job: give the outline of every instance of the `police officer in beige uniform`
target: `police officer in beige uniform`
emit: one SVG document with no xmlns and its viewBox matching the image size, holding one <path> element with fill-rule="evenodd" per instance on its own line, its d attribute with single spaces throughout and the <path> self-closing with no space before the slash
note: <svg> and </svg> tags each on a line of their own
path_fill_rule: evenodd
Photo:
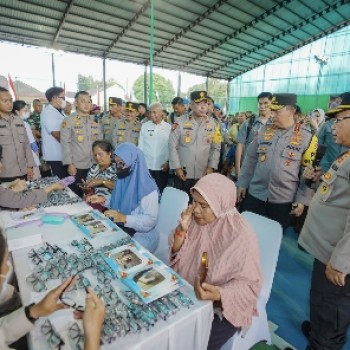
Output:
<svg viewBox="0 0 350 350">
<path fill-rule="evenodd" d="M 191 93 L 191 100 L 190 107 L 193 112 L 180 116 L 173 125 L 169 140 L 169 167 L 176 170 L 175 187 L 189 193 L 190 188 L 203 176 L 212 172 L 217 168 L 220 156 L 221 140 L 220 128 L 216 128 L 216 122 L 212 117 L 207 116 L 208 109 L 207 96 L 207 91 L 196 91 Z"/>
<path fill-rule="evenodd" d="M 141 128 L 141 122 L 137 119 L 138 113 L 138 104 L 133 102 L 127 102 L 125 108 L 125 116 L 126 118 L 124 122 L 119 123 L 118 128 L 113 131 L 112 145 L 116 148 L 120 144 L 126 142 L 134 143 L 137 147 L 140 132 Z"/>
<path fill-rule="evenodd" d="M 25 179 L 26 178 L 30 180 L 33 176 L 33 167 L 35 164 L 32 154 L 31 147 L 29 142 L 24 124 L 21 118 L 11 113 L 13 106 L 13 101 L 11 95 L 7 89 L 0 87 L 0 144 L 3 148 L 2 160 L 3 164 L 3 168 L 0 181 L 5 182 L 9 182 L 14 180 L 17 178 Z"/>
<path fill-rule="evenodd" d="M 94 141 L 102 139 L 102 132 L 100 124 L 95 122 L 90 114 L 91 100 L 90 95 L 84 91 L 80 91 L 75 95 L 75 99 L 77 115 L 68 117 L 62 122 L 61 133 L 62 159 L 63 164 L 68 165 L 67 172 L 68 170 L 69 175 L 76 177 L 76 181 L 70 188 L 77 194 L 81 196 L 83 194 L 78 185 L 86 176 L 88 171 L 93 163 L 92 145 Z"/>
<path fill-rule="evenodd" d="M 310 204 L 309 209 L 299 240 L 300 245 L 315 258 L 312 273 L 310 296 L 310 322 L 305 321 L 302 326 L 303 333 L 308 336 L 309 344 L 308 349 L 349 349 L 349 344 L 346 340 L 346 336 L 350 323 L 350 195 L 350 151 L 348 150 L 337 157 L 321 178 L 321 182 Z M 350 148 L 350 92 L 346 92 L 340 105 L 327 112 L 337 115 L 333 129 L 333 134 L 336 144 L 345 148 Z M 311 177 L 312 180 L 318 180 L 317 167 Z"/>
<path fill-rule="evenodd" d="M 300 176 L 304 152 L 308 152 L 309 147 L 315 147 L 311 142 L 312 135 L 309 129 L 300 124 L 294 122 L 294 115 L 298 97 L 294 94 L 275 94 L 269 107 L 272 113 L 273 123 L 270 122 L 263 126 L 248 147 L 246 157 L 237 182 L 239 201 L 244 200 L 241 204 L 241 211 L 251 211 L 277 221 L 285 228 L 289 226 L 289 214 L 292 209 L 292 203 L 296 202 L 293 214 L 300 216 L 304 210 L 304 205 L 308 205 L 311 198 L 306 195 Z"/>
<path fill-rule="evenodd" d="M 113 134 L 118 130 L 120 126 L 123 128 L 125 123 L 125 118 L 123 115 L 123 99 L 115 97 L 109 97 L 109 113 L 102 117 L 102 128 L 104 140 L 112 143 Z"/>
</svg>

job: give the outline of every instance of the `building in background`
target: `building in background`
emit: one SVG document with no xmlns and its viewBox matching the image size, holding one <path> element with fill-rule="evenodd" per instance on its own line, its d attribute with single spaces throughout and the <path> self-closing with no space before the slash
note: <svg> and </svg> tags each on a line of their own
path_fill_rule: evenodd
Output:
<svg viewBox="0 0 350 350">
<path fill-rule="evenodd" d="M 350 82 L 350 25 L 336 32 L 303 47 L 271 62 L 250 71 L 232 80 L 230 84 L 230 91 L 229 112 L 234 113 L 240 111 L 253 111 L 257 112 L 257 102 L 256 97 L 261 91 L 297 93 L 298 97 L 298 103 L 301 107 L 303 112 L 308 112 L 316 108 L 327 109 L 331 96 L 338 95 L 349 90 Z"/>
</svg>

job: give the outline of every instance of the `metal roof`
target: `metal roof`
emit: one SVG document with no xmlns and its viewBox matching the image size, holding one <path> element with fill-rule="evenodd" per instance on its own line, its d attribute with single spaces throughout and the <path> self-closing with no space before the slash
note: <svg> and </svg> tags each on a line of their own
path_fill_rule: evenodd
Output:
<svg viewBox="0 0 350 350">
<path fill-rule="evenodd" d="M 220 79 L 231 79 L 350 24 L 350 0 L 177 0 L 154 0 L 154 66 L 182 71 Z M 150 30 L 150 1 L 144 0 L 0 0 L 0 40 L 10 41 L 29 45 L 40 46 L 105 58 L 126 61 L 145 65 L 149 64 Z"/>
</svg>

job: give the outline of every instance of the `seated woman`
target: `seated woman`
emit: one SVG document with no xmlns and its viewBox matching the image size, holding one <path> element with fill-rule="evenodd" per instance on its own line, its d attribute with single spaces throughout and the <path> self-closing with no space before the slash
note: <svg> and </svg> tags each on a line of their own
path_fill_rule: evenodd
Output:
<svg viewBox="0 0 350 350">
<path fill-rule="evenodd" d="M 241 328 L 249 327 L 252 321 L 252 316 L 257 314 L 257 301 L 262 285 L 262 277 L 260 266 L 258 243 L 254 232 L 244 218 L 238 212 L 235 207 L 236 199 L 236 189 L 233 183 L 226 177 L 219 174 L 212 174 L 202 177 L 191 190 L 193 202 L 182 214 L 178 227 L 169 238 L 170 244 L 170 266 L 176 271 L 194 287 L 197 298 L 201 300 L 212 300 L 215 315 L 209 340 L 208 349 L 218 349 Z M 201 269 L 201 258 L 204 251 L 208 256 L 208 269 L 206 279 L 201 283 L 198 276 Z"/>
<path fill-rule="evenodd" d="M 96 163 L 89 170 L 85 181 L 83 181 L 84 190 L 90 195 L 94 194 L 107 196 L 111 194 L 114 187 L 114 181 L 116 174 L 116 170 L 115 165 L 112 161 L 112 146 L 109 142 L 101 140 L 93 142 L 92 149 L 93 153 Z"/>
<path fill-rule="evenodd" d="M 143 153 L 133 144 L 126 142 L 118 146 L 114 153 L 115 157 L 117 178 L 112 195 L 108 198 L 98 195 L 94 195 L 87 198 L 87 201 L 91 203 L 99 203 L 111 208 L 103 213 L 112 219 L 124 228 L 124 230 L 143 246 L 151 252 L 156 251 L 159 241 L 159 232 L 155 228 L 157 220 L 159 204 L 159 192 L 155 182 L 148 170 Z"/>
<path fill-rule="evenodd" d="M 26 188 L 26 184 L 25 180 L 21 180 L 17 179 L 7 184 L 7 188 L 0 186 L 0 207 L 5 208 L 17 209 L 28 208 L 39 204 L 46 201 L 49 193 L 55 190 L 62 190 L 65 186 L 60 182 L 50 185 L 45 188 L 41 189 L 35 189 L 26 193 L 22 193 Z M 1 175 L 2 164 L 1 160 L 2 158 L 2 147 L 0 144 L 0 173 Z"/>
<path fill-rule="evenodd" d="M 58 310 L 65 308 L 63 304 L 59 302 L 59 297 L 68 286 L 74 282 L 70 276 L 63 284 L 52 290 L 39 302 L 19 309 L 5 316 L 0 318 L 0 350 L 10 349 L 8 346 L 16 341 L 32 330 L 37 319 L 41 317 L 46 317 Z M 105 311 L 103 302 L 97 296 L 89 286 L 87 291 L 85 311 L 83 315 L 79 314 L 74 314 L 78 318 L 83 318 L 84 337 L 85 339 L 84 350 L 96 350 L 100 348 L 100 337 Z M 9 254 L 4 236 L 0 228 L 0 313 L 2 310 L 2 304 L 8 293 L 8 282 L 11 276 L 12 268 L 11 264 L 8 259 Z M 24 348 L 22 343 L 20 348 Z"/>
</svg>

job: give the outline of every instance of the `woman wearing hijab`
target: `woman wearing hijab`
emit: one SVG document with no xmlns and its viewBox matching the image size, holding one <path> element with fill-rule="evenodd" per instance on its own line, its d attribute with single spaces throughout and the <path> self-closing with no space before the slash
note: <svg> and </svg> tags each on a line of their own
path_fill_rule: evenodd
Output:
<svg viewBox="0 0 350 350">
<path fill-rule="evenodd" d="M 111 209 L 104 212 L 104 214 L 109 217 L 120 226 L 137 241 L 152 253 L 156 250 L 159 242 L 159 231 L 155 229 L 158 215 L 158 210 L 159 190 L 154 180 L 150 174 L 143 154 L 134 144 L 126 142 L 119 145 L 114 152 L 116 167 L 116 173 L 117 177 L 114 189 L 110 197 L 105 197 L 98 195 L 94 195 L 87 198 L 87 202 L 93 203 L 100 203 Z"/>
<path fill-rule="evenodd" d="M 320 130 L 321 126 L 325 123 L 325 113 L 323 109 L 317 108 L 318 109 L 314 109 L 311 113 L 311 117 L 315 120 L 317 126 L 317 130 Z"/>
<path fill-rule="evenodd" d="M 213 300 L 214 318 L 208 346 L 209 350 L 218 349 L 240 329 L 249 327 L 252 321 L 252 316 L 257 314 L 257 301 L 262 285 L 262 277 L 260 266 L 258 243 L 254 232 L 243 216 L 240 215 L 235 207 L 236 199 L 236 189 L 233 183 L 226 177 L 220 174 L 212 174 L 202 177 L 191 190 L 193 203 L 183 212 L 178 226 L 170 237 L 170 266 L 193 286 L 198 300 Z M 203 252 L 207 252 L 208 260 L 208 270 L 205 280 L 200 283 L 201 261 Z"/>
</svg>

